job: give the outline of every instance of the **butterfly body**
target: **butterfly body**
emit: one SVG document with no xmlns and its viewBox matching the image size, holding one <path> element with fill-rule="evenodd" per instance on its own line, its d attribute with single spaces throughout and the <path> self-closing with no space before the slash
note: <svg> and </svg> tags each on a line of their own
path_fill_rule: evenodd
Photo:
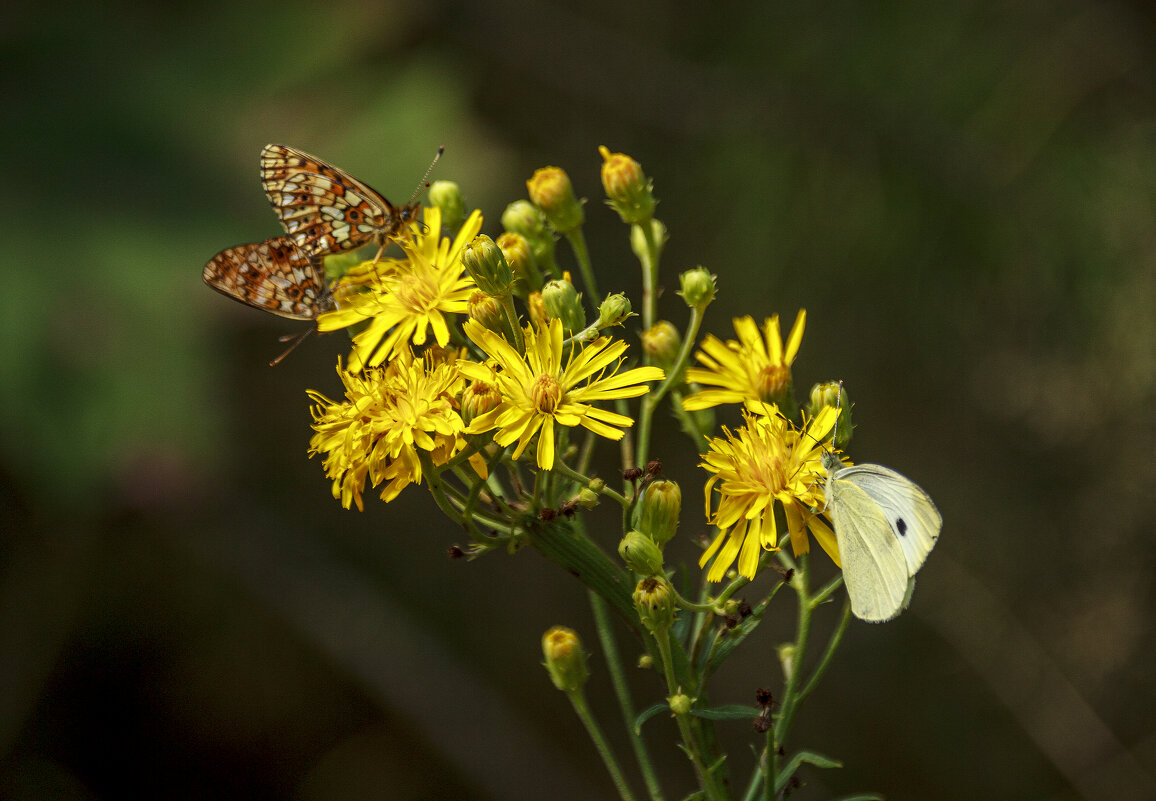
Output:
<svg viewBox="0 0 1156 801">
<path fill-rule="evenodd" d="M 291 237 L 279 236 L 257 243 L 240 245 L 222 250 L 205 265 L 203 275 L 204 282 L 214 289 L 238 301 L 289 319 L 313 320 L 321 313 L 333 308 L 333 300 L 328 288 L 320 258 L 311 257 L 297 246 Z"/>
<path fill-rule="evenodd" d="M 914 584 L 914 577 L 936 543 L 942 524 L 942 517 L 927 493 L 905 476 L 882 465 L 864 464 L 846 467 L 833 457 L 825 460 L 828 472 L 825 487 L 828 513 L 833 523 L 852 611 L 858 618 L 872 622 L 882 622 L 894 618 L 905 608 Z"/>
<path fill-rule="evenodd" d="M 372 187 L 316 157 L 286 145 L 269 144 L 262 151 L 260 162 L 262 182 L 267 196 L 288 234 L 302 251 L 312 256 L 348 251 L 372 242 L 382 245 L 403 233 L 407 224 L 417 218 L 420 202 L 412 201 L 404 206 L 394 206 Z"/>
</svg>

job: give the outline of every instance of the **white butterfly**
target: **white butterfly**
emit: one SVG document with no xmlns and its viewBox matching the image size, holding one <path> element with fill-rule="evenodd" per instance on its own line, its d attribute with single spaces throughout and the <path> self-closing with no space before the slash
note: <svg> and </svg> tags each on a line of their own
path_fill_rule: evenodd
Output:
<svg viewBox="0 0 1156 801">
<path fill-rule="evenodd" d="M 833 524 L 852 612 L 856 617 L 871 622 L 881 622 L 893 619 L 907 606 L 914 586 L 914 577 L 936 543 L 942 524 L 941 515 L 926 492 L 909 479 L 895 471 L 877 464 L 842 465 L 837 457 L 827 453 L 823 461 L 828 474 L 825 486 L 828 512 Z"/>
</svg>

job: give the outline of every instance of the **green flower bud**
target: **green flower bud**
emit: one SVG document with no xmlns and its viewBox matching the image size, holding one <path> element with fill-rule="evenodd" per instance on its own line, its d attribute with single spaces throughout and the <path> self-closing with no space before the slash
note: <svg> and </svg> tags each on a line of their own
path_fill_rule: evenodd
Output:
<svg viewBox="0 0 1156 801">
<path fill-rule="evenodd" d="M 810 394 L 809 413 L 813 418 L 826 407 L 834 407 L 839 410 L 834 430 L 834 447 L 843 451 L 852 440 L 853 428 L 851 416 L 852 406 L 849 397 L 842 383 L 833 381 L 814 385 Z"/>
<path fill-rule="evenodd" d="M 602 183 L 609 199 L 608 204 L 617 211 L 624 222 L 632 224 L 647 224 L 652 217 L 656 203 L 652 191 L 652 183 L 644 174 L 639 163 L 632 158 L 622 153 L 612 153 L 604 146 L 600 146 L 599 151 L 604 160 L 601 170 Z"/>
<path fill-rule="evenodd" d="M 602 303 L 599 308 L 599 314 L 598 329 L 604 329 L 616 325 L 622 325 L 632 314 L 630 301 L 624 293 L 610 294 Z"/>
<path fill-rule="evenodd" d="M 673 538 L 678 526 L 681 507 L 681 490 L 676 482 L 665 480 L 658 480 L 650 483 L 643 492 L 638 528 L 660 546 L 663 546 Z"/>
<path fill-rule="evenodd" d="M 542 644 L 545 660 L 544 664 L 556 688 L 567 693 L 574 693 L 581 689 L 590 675 L 586 666 L 587 655 L 576 632 L 566 627 L 554 626 L 543 635 Z"/>
<path fill-rule="evenodd" d="M 578 502 L 584 509 L 591 509 L 598 505 L 600 498 L 599 493 L 589 487 L 585 487 L 578 493 Z"/>
<path fill-rule="evenodd" d="M 651 633 L 657 636 L 666 632 L 674 621 L 676 614 L 676 603 L 674 590 L 667 579 L 661 576 L 652 576 L 643 579 L 639 582 L 632 596 L 635 608 L 642 622 Z"/>
<path fill-rule="evenodd" d="M 488 236 L 481 234 L 466 246 L 462 255 L 462 263 L 479 288 L 488 295 L 501 298 L 509 295 L 514 281 L 513 274 L 500 249 Z"/>
<path fill-rule="evenodd" d="M 637 665 L 638 669 L 652 669 L 654 666 L 654 658 L 648 654 L 644 654 L 639 657 Z"/>
<path fill-rule="evenodd" d="M 528 240 L 522 234 L 506 231 L 499 236 L 496 242 L 517 279 L 521 280 L 527 288 L 519 293 L 524 298 L 526 290 L 533 291 L 541 289 L 542 278 L 534 262 L 533 254 Z"/>
<path fill-rule="evenodd" d="M 684 716 L 690 713 L 693 703 L 693 699 L 682 693 L 678 693 L 666 699 L 670 707 L 672 713 L 677 716 Z"/>
<path fill-rule="evenodd" d="M 673 365 L 681 348 L 681 341 L 678 329 L 671 322 L 661 320 L 642 333 L 641 338 L 643 351 L 647 356 L 650 363 L 661 367 L 667 370 Z"/>
<path fill-rule="evenodd" d="M 481 381 L 476 381 L 463 390 L 460 415 L 467 426 L 477 417 L 495 408 L 501 401 L 501 395 L 497 387 Z"/>
<path fill-rule="evenodd" d="M 629 531 L 621 541 L 618 549 L 618 553 L 629 569 L 638 574 L 645 576 L 662 575 L 663 557 L 661 549 L 651 538 L 639 531 Z"/>
<path fill-rule="evenodd" d="M 652 219 L 641 225 L 633 225 L 630 230 L 630 241 L 632 252 L 641 261 L 649 260 L 650 254 L 644 226 L 649 226 L 651 237 L 655 242 L 656 252 L 655 257 L 659 258 L 668 239 L 666 226 L 660 221 L 656 219 Z"/>
<path fill-rule="evenodd" d="M 437 207 L 441 210 L 442 218 L 442 224 L 451 230 L 456 230 L 460 227 L 466 216 L 464 199 L 460 187 L 456 182 L 445 180 L 441 180 L 431 183 L 427 195 L 429 204 Z"/>
<path fill-rule="evenodd" d="M 795 668 L 795 660 L 797 648 L 794 643 L 786 643 L 777 647 L 777 653 L 785 679 L 789 681 L 792 674 Z"/>
<path fill-rule="evenodd" d="M 563 329 L 572 332 L 582 330 L 585 326 L 585 316 L 581 302 L 581 298 L 574 287 L 569 281 L 561 280 L 552 280 L 543 287 L 542 296 L 547 314 L 551 319 L 559 319 L 562 323 Z"/>
<path fill-rule="evenodd" d="M 713 301 L 716 293 L 715 281 L 716 277 L 700 266 L 686 271 L 680 275 L 680 294 L 689 307 L 703 310 Z"/>
<path fill-rule="evenodd" d="M 565 235 L 577 230 L 584 223 L 584 213 L 582 205 L 575 197 L 571 182 L 565 171 L 558 167 L 548 166 L 536 170 L 532 178 L 527 181 L 527 188 L 531 201 L 545 216 L 547 220 L 556 231 Z"/>
<path fill-rule="evenodd" d="M 545 217 L 533 204 L 526 200 L 519 200 L 508 205 L 502 215 L 501 221 L 503 226 L 507 231 L 521 235 L 529 242 L 536 266 L 543 268 L 554 263 L 555 240 L 553 232 L 549 229 Z"/>
<path fill-rule="evenodd" d="M 472 293 L 467 302 L 467 312 L 470 318 L 478 321 L 489 330 L 501 333 L 503 329 L 503 315 L 501 303 L 495 298 L 479 290 Z"/>
</svg>

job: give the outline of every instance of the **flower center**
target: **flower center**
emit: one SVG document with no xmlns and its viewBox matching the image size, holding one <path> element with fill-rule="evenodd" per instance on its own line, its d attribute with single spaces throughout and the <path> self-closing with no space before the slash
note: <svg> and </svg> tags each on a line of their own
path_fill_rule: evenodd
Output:
<svg viewBox="0 0 1156 801">
<path fill-rule="evenodd" d="M 412 312 L 423 313 L 436 304 L 436 288 L 422 277 L 414 274 L 408 274 L 403 276 L 392 289 L 393 294 L 404 307 Z"/>
<path fill-rule="evenodd" d="M 530 396 L 536 409 L 545 414 L 553 414 L 561 399 L 561 388 L 556 379 L 550 375 L 542 374 L 535 380 L 530 390 Z"/>
<path fill-rule="evenodd" d="M 783 398 L 790 386 L 791 376 L 790 367 L 783 365 L 767 365 L 761 369 L 755 379 L 756 389 L 761 400 L 771 402 L 777 402 Z"/>
</svg>

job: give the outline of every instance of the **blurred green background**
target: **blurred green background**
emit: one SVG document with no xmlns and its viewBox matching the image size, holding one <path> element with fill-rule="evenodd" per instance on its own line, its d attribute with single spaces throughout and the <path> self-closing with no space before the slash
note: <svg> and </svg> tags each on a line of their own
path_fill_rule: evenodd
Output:
<svg viewBox="0 0 1156 801">
<path fill-rule="evenodd" d="M 0 191 L 5 287 L 0 300 L 0 798 L 591 799 L 614 792 L 568 705 L 540 668 L 540 634 L 560 622 L 595 640 L 581 585 L 530 551 L 468 563 L 445 558 L 458 536 L 419 489 L 360 513 L 340 510 L 316 460 L 307 461 L 307 387 L 335 394 L 339 336 L 313 339 L 275 370 L 265 366 L 292 325 L 233 303 L 202 286 L 201 267 L 218 249 L 280 232 L 257 181 L 257 152 L 267 142 L 285 142 L 325 157 L 399 200 L 407 197 L 439 144 L 447 149 L 434 177 L 459 181 L 495 236 L 501 211 L 539 165 L 562 165 L 588 201 L 588 236 L 605 291 L 638 289 L 622 226 L 600 200 L 598 144 L 634 155 L 653 178 L 669 233 L 661 313 L 683 325 L 676 272 L 701 263 L 720 277 L 706 327 L 726 338 L 734 315 L 810 315 L 795 383 L 843 378 L 857 405 L 853 458 L 896 466 L 934 495 L 946 524 L 907 614 L 883 627 L 854 622 L 821 691 L 803 708 L 794 743 L 844 759 L 843 770 L 803 773 L 800 800 L 878 789 L 892 799 L 1156 799 L 1156 645 L 1153 628 L 1156 341 L 1156 16 L 1142 3 L 792 4 L 259 2 L 231 4 L 106 2 L 8 6 L 1 14 L 4 177 Z M 792 632 L 788 602 L 715 682 L 714 703 L 752 703 L 755 688 L 781 686 L 773 647 Z M 667 475 L 684 483 L 683 559 L 695 559 L 691 537 L 704 529 L 695 456 L 670 427 L 658 434 Z M 673 799 L 689 791 L 692 778 L 663 716 L 647 724 Z M 745 777 L 756 735 L 741 723 L 724 729 L 737 774 Z M 663 694 L 655 675 L 633 677 L 640 708 Z M 611 549 L 614 514 L 604 508 L 589 519 Z M 595 654 L 590 692 L 605 702 L 610 686 Z M 595 705 L 621 749 L 613 707 Z"/>
</svg>

